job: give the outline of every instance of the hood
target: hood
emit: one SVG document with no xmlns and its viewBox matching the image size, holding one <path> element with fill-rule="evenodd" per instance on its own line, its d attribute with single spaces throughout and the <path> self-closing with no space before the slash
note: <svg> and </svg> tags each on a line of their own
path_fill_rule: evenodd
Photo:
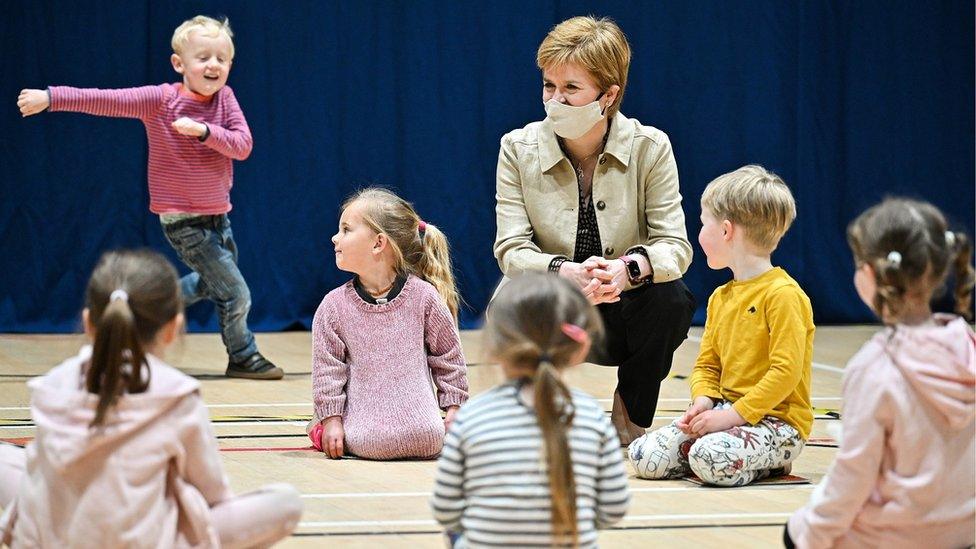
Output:
<svg viewBox="0 0 976 549">
<path fill-rule="evenodd" d="M 31 391 L 31 414 L 37 429 L 35 443 L 48 461 L 57 469 L 63 470 L 106 445 L 111 444 L 146 427 L 159 417 L 174 408 L 182 399 L 199 390 L 198 382 L 167 365 L 152 355 L 146 355 L 151 378 L 149 386 L 144 393 L 121 395 L 101 426 L 94 428 L 90 427 L 97 408 L 98 395 L 88 393 L 84 386 L 82 373 L 91 356 L 91 346 L 82 347 L 78 355 L 67 360 L 43 376 L 31 380 L 28 384 Z"/>
<path fill-rule="evenodd" d="M 972 330 L 962 318 L 950 315 L 934 315 L 935 324 L 923 326 L 898 326 L 887 334 L 891 337 L 886 346 L 890 351 L 891 360 L 914 389 L 920 400 L 936 411 L 951 429 L 959 429 L 970 424 L 976 412 L 976 339 Z"/>
</svg>

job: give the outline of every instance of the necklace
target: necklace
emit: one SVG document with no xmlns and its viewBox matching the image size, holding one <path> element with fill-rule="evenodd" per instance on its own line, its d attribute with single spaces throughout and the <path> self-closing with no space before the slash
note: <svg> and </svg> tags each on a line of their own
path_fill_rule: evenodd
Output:
<svg viewBox="0 0 976 549">
<path fill-rule="evenodd" d="M 588 160 L 604 149 L 608 140 L 610 128 L 609 123 L 607 129 L 600 144 L 589 154 L 577 162 L 574 168 L 578 183 L 582 187 L 584 183 L 584 177 L 583 164 Z M 559 144 L 565 154 L 569 157 L 571 155 L 560 138 Z"/>
<path fill-rule="evenodd" d="M 604 143 L 601 143 L 595 150 L 588 155 L 577 162 L 575 169 L 578 181 L 582 184 L 584 176 L 583 165 L 584 163 L 602 150 L 604 146 Z"/>
<path fill-rule="evenodd" d="M 396 277 L 388 286 L 376 292 L 370 290 L 364 287 L 369 295 L 376 297 L 382 296 L 388 293 L 392 288 L 396 281 Z"/>
</svg>

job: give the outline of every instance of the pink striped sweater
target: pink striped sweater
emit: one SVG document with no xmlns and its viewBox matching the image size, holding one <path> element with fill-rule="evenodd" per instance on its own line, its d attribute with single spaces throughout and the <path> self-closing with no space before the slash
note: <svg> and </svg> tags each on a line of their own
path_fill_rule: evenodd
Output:
<svg viewBox="0 0 976 549">
<path fill-rule="evenodd" d="M 252 150 L 252 137 L 247 123 L 231 88 L 226 85 L 211 97 L 197 95 L 178 83 L 122 89 L 82 89 L 63 86 L 53 86 L 49 88 L 51 98 L 50 111 L 69 111 L 103 116 L 137 118 L 144 123 L 149 144 L 148 177 L 151 211 L 158 214 L 173 213 L 187 213 L 210 215 L 228 213 L 231 208 L 229 193 L 233 182 L 232 160 L 245 160 Z M 177 133 L 170 124 L 182 117 L 188 117 L 208 125 L 209 135 L 202 143 L 198 138 Z"/>
<path fill-rule="evenodd" d="M 411 275 L 398 295 L 386 304 L 369 304 L 359 297 L 351 281 L 327 294 L 319 306 L 313 321 L 313 352 L 312 383 L 315 415 L 318 419 L 342 415 L 346 452 L 368 459 L 433 458 L 441 451 L 445 430 L 438 409 L 461 404 L 468 398 L 466 367 L 456 326 L 449 311 L 432 284 Z"/>
</svg>

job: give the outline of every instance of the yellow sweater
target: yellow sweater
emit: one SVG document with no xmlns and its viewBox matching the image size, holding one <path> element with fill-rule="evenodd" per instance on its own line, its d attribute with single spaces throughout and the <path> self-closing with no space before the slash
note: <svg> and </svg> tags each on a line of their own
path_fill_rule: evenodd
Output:
<svg viewBox="0 0 976 549">
<path fill-rule="evenodd" d="M 709 299 L 705 328 L 698 357 L 691 377 L 692 399 L 702 396 L 730 401 L 735 409 L 749 424 L 757 424 L 765 415 L 782 419 L 797 429 L 804 440 L 808 438 L 813 422 L 810 392 L 813 344 L 815 328 L 809 299 L 797 283 L 782 269 L 778 267 L 747 281 L 731 281 L 717 289 Z"/>
</svg>

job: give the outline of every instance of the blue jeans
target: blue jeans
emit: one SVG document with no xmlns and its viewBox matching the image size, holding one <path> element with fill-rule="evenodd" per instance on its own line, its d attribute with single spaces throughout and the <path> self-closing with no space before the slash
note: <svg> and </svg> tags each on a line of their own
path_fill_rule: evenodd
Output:
<svg viewBox="0 0 976 549">
<path fill-rule="evenodd" d="M 237 248 L 233 238 L 229 218 L 225 215 L 206 215 L 162 225 L 165 237 L 177 252 L 181 260 L 193 271 L 180 280 L 186 308 L 206 297 L 216 304 L 223 343 L 231 360 L 240 361 L 257 352 L 257 347 L 253 333 L 247 328 L 247 317 L 251 304 L 251 298 L 248 286 L 237 266 Z"/>
</svg>

